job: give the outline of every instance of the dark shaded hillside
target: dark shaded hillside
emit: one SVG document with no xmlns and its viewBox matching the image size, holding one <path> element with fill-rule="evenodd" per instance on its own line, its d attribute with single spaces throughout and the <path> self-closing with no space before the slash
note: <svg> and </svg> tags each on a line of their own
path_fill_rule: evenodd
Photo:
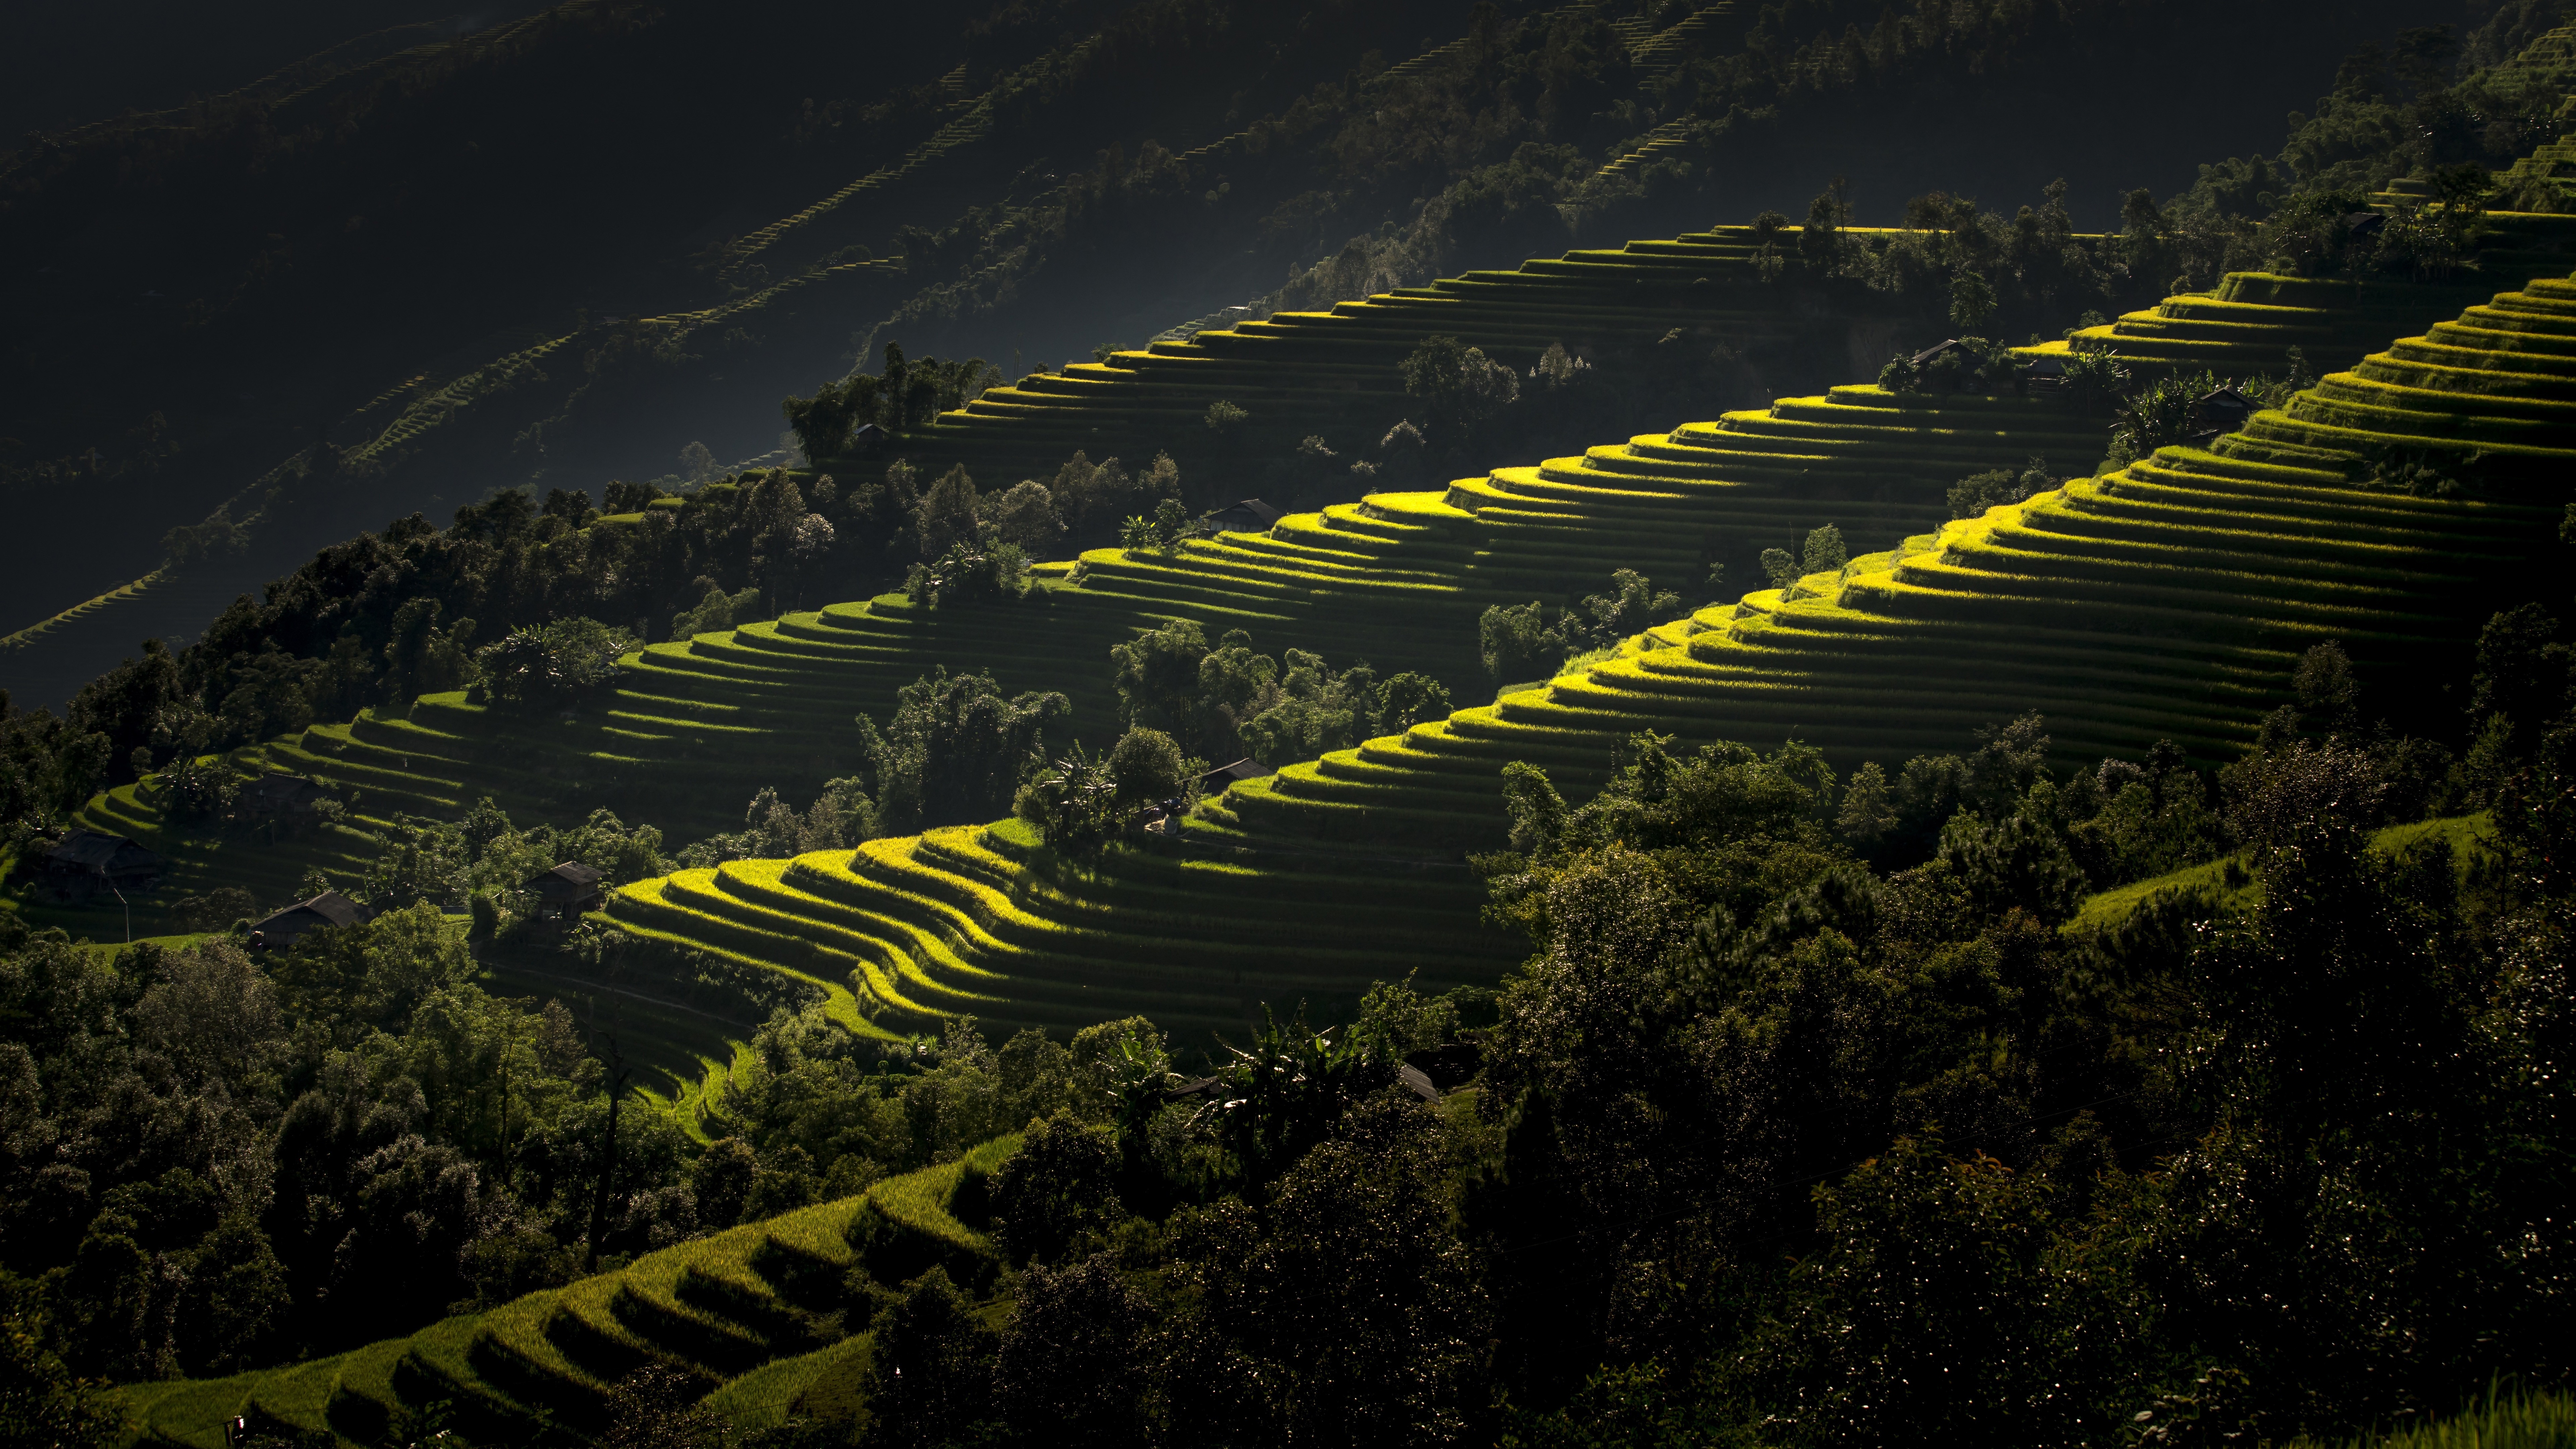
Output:
<svg viewBox="0 0 2576 1449">
<path fill-rule="evenodd" d="M 441 516 L 497 485 L 580 486 L 670 473 L 680 448 L 704 442 L 722 466 L 778 446 L 777 397 L 847 369 L 871 334 L 954 355 L 1045 367 L 1262 293 L 1321 260 L 1361 258 L 1306 290 L 1302 305 L 1590 244 L 1790 211 L 1834 174 L 1853 175 L 1862 220 L 1934 187 L 2010 205 L 2065 171 L 2079 221 L 2107 218 L 2115 187 L 2179 187 L 2197 161 L 2266 143 L 2258 117 L 2313 98 L 2351 42 L 2421 16 L 2427 4 L 2380 0 L 2314 18 L 2302 6 L 1922 6 L 1901 15 L 1845 0 L 1797 0 L 1698 25 L 1688 9 L 1476 13 L 1451 2 L 1246 13 L 1214 0 L 1002 10 L 977 20 L 592 0 L 401 57 L 285 101 L 244 101 L 0 157 L 0 312 L 22 322 L 0 364 L 0 483 L 26 537 L 50 541 L 0 583 L 0 628 L 21 628 L 148 574 L 173 554 L 167 530 L 210 520 L 176 550 L 191 566 L 15 642 L 0 671 L 22 699 L 60 698 L 145 635 L 189 636 L 226 602 L 330 541 L 416 508 Z M 2147 130 L 2104 121 L 2085 78 L 2161 54 L 2181 120 Z M 113 527 L 99 517 L 101 484 L 119 500 Z M 2214 27 L 2261 43 L 2210 48 Z M 1607 163 L 1651 139 L 1644 162 Z"/>
</svg>

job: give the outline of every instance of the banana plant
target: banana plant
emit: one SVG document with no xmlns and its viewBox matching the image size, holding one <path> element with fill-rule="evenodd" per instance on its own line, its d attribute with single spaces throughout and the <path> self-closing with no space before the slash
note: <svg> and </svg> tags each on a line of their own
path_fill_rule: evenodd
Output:
<svg viewBox="0 0 2576 1449">
<path fill-rule="evenodd" d="M 1283 1025 L 1265 1005 L 1263 1029 L 1247 1049 L 1225 1045 L 1232 1058 L 1216 1072 L 1222 1094 L 1201 1111 L 1212 1116 L 1219 1139 L 1236 1156 L 1247 1183 L 1256 1187 L 1271 1181 L 1311 1145 L 1321 1140 L 1352 1102 L 1393 1082 L 1396 1064 L 1340 1027 L 1311 1028 L 1302 1007 Z"/>
</svg>

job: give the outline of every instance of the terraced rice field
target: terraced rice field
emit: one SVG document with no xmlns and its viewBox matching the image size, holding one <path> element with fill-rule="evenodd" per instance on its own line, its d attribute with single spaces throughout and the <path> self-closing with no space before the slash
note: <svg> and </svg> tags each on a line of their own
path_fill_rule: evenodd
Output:
<svg viewBox="0 0 2576 1449">
<path fill-rule="evenodd" d="M 1496 770 L 1514 758 L 1548 765 L 1581 789 L 1619 737 L 1650 728 L 1691 740 L 1805 738 L 1844 764 L 1957 747 L 1974 725 L 2040 709 L 2068 759 L 2139 753 L 2161 737 L 2214 764 L 2239 752 L 2278 703 L 2298 653 L 2323 639 L 2343 640 L 2391 713 L 2429 706 L 2414 681 L 2455 658 L 2482 618 L 2508 596 L 2495 588 L 2552 555 L 2576 457 L 2576 279 L 2504 293 L 2320 383 L 2208 448 L 2166 448 L 2147 461 L 1956 522 L 1784 591 L 1764 590 L 1638 637 L 1600 666 L 1233 789 L 1206 810 L 1211 831 L 1250 843 L 1350 841 L 1466 844 L 1492 834 L 1499 819 Z M 2393 449 L 2457 466 L 2481 454 L 2489 487 L 2457 498 L 2418 497 L 2367 483 L 2370 459 Z"/>
<path fill-rule="evenodd" d="M 1266 650 L 1292 645 L 1441 677 L 1460 700 L 1485 698 L 1473 622 L 1484 607 L 1599 588 L 1617 566 L 1688 588 L 1717 560 L 1740 582 L 1755 575 L 1754 556 L 1831 521 L 1868 560 L 1853 581 L 1936 576 L 1951 542 L 1964 558 L 1991 529 L 1948 524 L 1945 490 L 1963 474 L 2044 455 L 2058 471 L 2090 472 L 2104 430 L 2044 398 L 1899 395 L 1854 385 L 1429 490 L 1388 492 L 1154 554 L 1096 550 L 1012 607 L 923 611 L 891 595 L 645 649 L 606 706 L 571 716 L 509 720 L 448 693 L 270 743 L 250 762 L 307 772 L 354 793 L 359 816 L 456 812 L 488 793 L 519 819 L 572 819 L 602 804 L 684 840 L 737 825 L 744 800 L 769 784 L 798 799 L 852 766 L 853 715 L 884 716 L 896 689 L 938 665 L 990 669 L 1004 690 L 1061 689 L 1074 701 L 1074 730 L 1097 742 L 1115 730 L 1108 648 L 1168 617 L 1248 630 Z M 2205 667 L 2187 660 L 2094 662 L 2102 641 L 1990 631 L 1978 656 L 1947 630 L 1930 630 L 1965 675 L 1912 669 L 1902 684 L 1926 710 L 1899 722 L 1855 699 L 1884 700 L 1883 663 L 1913 657 L 1925 620 L 1823 627 L 1756 594 L 1637 639 L 1599 668 L 1240 789 L 1202 821 L 1207 837 L 1266 848 L 1386 850 L 1465 842 L 1490 831 L 1494 772 L 1509 757 L 1545 762 L 1576 788 L 1605 769 L 1614 743 L 1634 726 L 1772 742 L 1793 730 L 1847 758 L 1953 747 L 2030 679 L 2069 750 L 2125 748 L 2168 734 L 2211 756 L 2225 753 L 2270 696 L 2280 645 L 2229 656 L 2200 700 L 2080 720 L 2084 672 L 2106 693 L 2141 668 L 2199 680 Z M 982 944 L 909 983 L 893 960 L 940 959 L 878 932 L 852 947 L 757 945 L 695 925 L 672 935 L 822 979 L 847 1020 L 912 1030 L 927 1011 L 967 1004 L 994 1020 L 1078 1026 L 1101 1016 L 1065 998 L 1130 999 L 1095 958 Z M 83 823 L 140 836 L 174 860 L 161 902 L 232 883 L 281 901 L 306 865 L 350 877 L 369 845 L 358 835 L 317 835 L 272 848 L 172 832 L 130 787 L 92 801 Z M 2258 349 L 2263 332 L 2303 336 L 2365 302 L 2376 316 L 2454 295 L 2435 288 L 2371 296 L 2323 287 L 2255 312 L 2234 345 Z M 679 1020 L 634 1027 L 666 1038 L 658 1092 L 683 1105 L 729 1057 L 739 1032 Z M 1169 998 L 1197 1025 L 1238 1025 L 1255 1001 L 1317 986 L 1314 975 L 1257 968 L 1243 992 L 1183 990 Z M 2007 541 L 2112 497 L 2203 483 L 2198 467 L 2156 463 L 2129 480 L 2081 486 L 2002 534 Z M 2373 494 L 2362 515 L 2401 531 L 2416 502 Z M 2231 277 L 2214 300 L 2287 293 L 2280 278 Z M 1437 969 L 1463 979 L 1504 959 L 1488 944 Z M 1269 887 L 1235 882 L 1236 901 L 1174 911 L 1221 918 Z M 2194 492 L 2160 514 L 2188 530 L 2211 505 Z M 730 879 L 678 882 L 669 894 L 743 895 Z M 122 924 L 92 910 L 63 922 L 95 937 Z M 1331 989 L 1350 992 L 1372 979 L 1356 965 Z M 1370 974 L 1401 969 L 1362 949 Z M 167 929 L 147 905 L 137 929 Z"/>
<path fill-rule="evenodd" d="M 893 1020 L 925 1020 L 945 1010 L 1060 1029 L 1136 1007 L 1178 1024 L 1224 1026 L 1227 989 L 1265 1000 L 1392 976 L 1375 953 L 1341 951 L 1350 934 L 1391 946 L 1411 930 L 1472 919 L 1474 889 L 1461 880 L 1447 903 L 1409 886 L 1384 920 L 1351 921 L 1358 895 L 1298 926 L 1307 970 L 1263 970 L 1260 930 L 1230 938 L 1246 902 L 1297 904 L 1333 881 L 1317 852 L 1368 853 L 1341 871 L 1352 893 L 1402 847 L 1437 853 L 1490 845 L 1499 834 L 1499 769 L 1514 759 L 1545 765 L 1572 794 L 1598 785 L 1626 736 L 1649 729 L 1690 741 L 1807 739 L 1843 765 L 1958 748 L 1976 726 L 2038 709 L 2069 762 L 2140 753 L 2166 737 L 2213 764 L 2242 751 L 2309 645 L 2340 639 L 2382 689 L 2455 654 L 2496 599 L 2490 587 L 2552 549 L 2576 451 L 2576 279 L 2504 293 L 2321 383 L 2206 449 L 2182 448 L 1967 519 L 1943 522 L 1851 564 L 1644 632 L 1602 662 L 1432 723 L 1236 786 L 1192 819 L 1192 839 L 1250 847 L 1261 871 L 1243 885 L 1183 863 L 1151 902 L 1100 891 L 1132 880 L 1146 854 L 1117 851 L 1090 873 L 1090 893 L 1054 890 L 1007 831 L 954 832 L 629 887 L 611 908 L 622 920 L 783 964 L 854 963 L 852 987 Z M 1922 474 L 1954 480 L 1990 437 L 2028 449 L 2066 416 L 2030 399 L 1907 399 L 1866 388 L 1681 432 L 1649 446 L 1707 448 L 1713 473 Z M 2480 493 L 2444 499 L 2367 486 L 2368 457 L 2390 447 L 2485 471 Z M 1712 496 L 1751 512 L 1773 495 L 1755 483 L 1716 484 Z M 1463 508 L 1447 499 L 1371 503 L 1386 512 Z M 1920 427 L 1941 411 L 1991 426 Z M 1305 547 L 1283 523 L 1273 547 Z"/>
<path fill-rule="evenodd" d="M 1701 329 L 1744 351 L 1781 344 L 1835 324 L 1784 308 L 1781 290 L 1762 284 L 1756 263 L 1761 244 L 1747 225 L 1529 260 L 1516 269 L 1475 271 L 1314 311 L 1280 312 L 1021 379 L 945 414 L 906 447 L 934 470 L 961 461 L 980 479 L 1001 480 L 1051 471 L 1076 449 L 1115 454 L 1131 440 L 1202 438 L 1204 412 L 1219 399 L 1249 410 L 1244 444 L 1281 452 L 1311 433 L 1354 444 L 1356 427 L 1374 437 L 1406 410 L 1396 365 L 1430 333 L 1445 333 L 1524 369 L 1553 342 L 1578 352 L 1651 343 L 1673 329 Z M 1852 349 L 1883 348 L 1884 318 L 1856 314 Z M 1889 237 L 1886 229 L 1852 228 L 1855 238 Z"/>
<path fill-rule="evenodd" d="M 1051 565 L 1028 600 L 1014 606 L 926 611 L 892 595 L 653 646 L 626 660 L 627 675 L 608 707 L 567 719 L 506 722 L 450 693 L 323 727 L 268 747 L 269 761 L 368 792 L 361 810 L 452 810 L 488 793 L 510 809 L 562 815 L 601 804 L 650 817 L 678 836 L 731 827 L 743 801 L 765 784 L 805 792 L 848 765 L 853 714 L 885 715 L 896 689 L 939 665 L 989 669 L 1004 690 L 1060 689 L 1074 702 L 1074 729 L 1096 739 L 1116 727 L 1106 651 L 1138 630 L 1176 616 L 1200 620 L 1214 634 L 1241 626 L 1267 650 L 1291 645 L 1440 677 L 1462 698 L 1488 688 L 1475 661 L 1474 619 L 1485 607 L 1600 588 L 1619 566 L 1688 588 L 1717 561 L 1743 581 L 1763 548 L 1788 547 L 1829 521 L 1860 551 L 1890 549 L 1946 522 L 1945 490 L 1963 474 L 2043 456 L 2059 471 L 2088 472 L 2106 444 L 2106 428 L 2041 397 L 1895 395 L 1861 384 L 1455 482 L 1440 490 L 1390 491 L 1280 520 L 1271 530 L 1190 540 L 1168 552 L 1090 551 L 1074 569 Z M 2337 294 L 2324 293 L 2306 311 L 2330 317 Z"/>
<path fill-rule="evenodd" d="M 330 1357 L 220 1380 L 140 1383 L 117 1393 L 141 1443 L 173 1449 L 226 1449 L 226 1422 L 238 1416 L 281 1436 L 328 1433 L 341 1443 L 376 1444 L 401 1423 L 444 1410 L 447 1425 L 474 1442 L 574 1441 L 604 1428 L 607 1391 L 623 1376 L 650 1363 L 673 1367 L 703 1384 L 707 1404 L 745 1431 L 766 1427 L 822 1398 L 847 1402 L 868 1354 L 865 1299 L 846 1283 L 854 1270 L 888 1288 L 939 1263 L 961 1284 L 990 1283 L 996 1258 L 984 1236 L 949 1212 L 963 1173 L 989 1172 L 1018 1147 L 1018 1138 L 1004 1136 L 954 1162 L 881 1182 L 859 1197 L 826 1203 L 647 1254 L 624 1268 Z"/>
<path fill-rule="evenodd" d="M 929 1028 L 942 1014 L 973 1014 L 993 1033 L 1036 1027 L 1062 1034 L 1101 1021 L 1140 1013 L 1197 1046 L 1213 1031 L 1240 1038 L 1265 1005 L 1347 1009 L 1367 983 L 1417 974 L 1425 991 L 1491 979 L 1517 954 L 1512 941 L 1474 925 L 1483 890 L 1457 863 L 1274 856 L 1251 862 L 1126 847 L 1086 862 L 1042 850 L 1024 823 L 990 827 L 956 827 L 783 861 L 744 861 L 632 884 L 611 895 L 607 914 L 622 928 L 772 968 L 846 980 L 872 1021 L 909 1031 Z"/>
</svg>

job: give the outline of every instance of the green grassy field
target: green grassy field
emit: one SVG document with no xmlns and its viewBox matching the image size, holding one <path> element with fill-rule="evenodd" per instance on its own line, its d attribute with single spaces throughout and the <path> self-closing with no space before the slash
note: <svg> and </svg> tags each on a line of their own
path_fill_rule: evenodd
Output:
<svg viewBox="0 0 2576 1449">
<path fill-rule="evenodd" d="M 2247 870 L 2247 861 L 2242 855 L 2190 866 L 2087 897 L 2065 931 L 2082 933 L 2114 926 L 2150 900 L 2165 893 L 2209 892 L 2230 906 L 2241 906 L 2259 895 L 2259 886 Z M 2494 835 L 2491 817 L 2482 814 L 2438 818 L 2385 828 L 2373 835 L 2372 849 L 2392 858 L 2431 841 L 2441 841 L 2451 849 L 2456 870 L 2465 878 L 2475 862 L 2476 846 Z"/>
<path fill-rule="evenodd" d="M 619 1269 L 338 1355 L 219 1380 L 142 1383 L 116 1391 L 135 1444 L 225 1449 L 224 1424 L 236 1415 L 283 1435 L 327 1433 L 346 1445 L 373 1444 L 404 1416 L 437 1416 L 471 1440 L 576 1442 L 602 1429 L 607 1389 L 625 1374 L 648 1363 L 674 1367 L 705 1385 L 705 1404 L 746 1432 L 794 1415 L 845 1416 L 864 1408 L 867 1297 L 844 1281 L 854 1271 L 889 1289 L 933 1262 L 947 1264 L 960 1284 L 990 1284 L 999 1265 L 991 1243 L 949 1211 L 962 1175 L 989 1172 L 1019 1147 L 1006 1135 L 951 1163 L 882 1181 L 860 1196 L 817 1205 L 648 1254 Z"/>
</svg>

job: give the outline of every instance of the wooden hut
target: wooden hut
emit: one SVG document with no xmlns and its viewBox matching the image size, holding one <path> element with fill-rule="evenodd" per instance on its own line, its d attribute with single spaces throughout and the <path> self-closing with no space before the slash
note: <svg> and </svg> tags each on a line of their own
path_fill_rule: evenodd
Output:
<svg viewBox="0 0 2576 1449">
<path fill-rule="evenodd" d="M 361 924 L 372 918 L 372 912 L 336 891 L 325 891 L 309 899 L 284 908 L 254 923 L 249 940 L 252 950 L 259 951 L 287 948 L 308 931 L 323 927 L 345 927 Z"/>
<path fill-rule="evenodd" d="M 600 871 L 579 862 L 566 862 L 523 882 L 522 888 L 537 898 L 536 917 L 541 920 L 571 920 L 603 906 L 605 892 Z"/>
<path fill-rule="evenodd" d="M 102 889 L 143 890 L 155 885 L 163 868 L 163 858 L 131 838 L 76 828 L 52 848 L 39 867 L 40 878 L 48 886 L 69 896 L 84 897 Z"/>
</svg>

